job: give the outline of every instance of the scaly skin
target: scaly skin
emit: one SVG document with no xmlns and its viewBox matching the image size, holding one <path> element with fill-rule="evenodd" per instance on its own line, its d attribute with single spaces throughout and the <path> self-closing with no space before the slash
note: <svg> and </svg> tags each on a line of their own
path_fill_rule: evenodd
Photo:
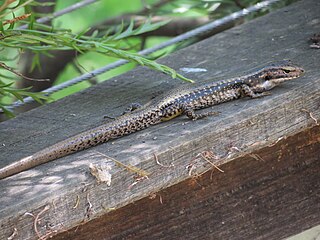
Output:
<svg viewBox="0 0 320 240">
<path fill-rule="evenodd" d="M 271 64 L 252 73 L 241 77 L 218 82 L 213 82 L 198 86 L 190 86 L 177 89 L 149 105 L 133 112 L 124 115 L 111 122 L 81 133 L 44 149 L 30 156 L 24 158 L 0 169 L 0 179 L 8 177 L 39 165 L 97 145 L 112 139 L 121 137 L 146 128 L 151 125 L 157 124 L 163 121 L 169 120 L 183 114 L 187 115 L 190 119 L 194 120 L 216 114 L 216 112 L 209 112 L 196 115 L 195 110 L 208 107 L 242 97 L 246 97 L 257 98 L 269 95 L 268 91 L 284 81 L 296 78 L 302 75 L 304 70 L 288 61 L 284 61 Z"/>
</svg>

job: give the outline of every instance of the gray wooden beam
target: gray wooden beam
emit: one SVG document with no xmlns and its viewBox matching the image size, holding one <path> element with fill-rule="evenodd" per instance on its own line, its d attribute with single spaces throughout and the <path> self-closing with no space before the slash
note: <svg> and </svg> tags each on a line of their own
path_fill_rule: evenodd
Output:
<svg viewBox="0 0 320 240">
<path fill-rule="evenodd" d="M 201 81 L 212 77 L 218 80 L 240 75 L 252 68 L 276 60 L 289 59 L 305 68 L 306 72 L 304 77 L 287 83 L 273 91 L 271 96 L 255 100 L 244 99 L 216 106 L 215 110 L 220 111 L 221 115 L 193 122 L 181 117 L 137 133 L 40 166 L 4 180 L 0 180 L 0 223 L 0 239 L 6 239 L 17 229 L 17 239 L 36 239 L 33 217 L 40 213 L 41 222 L 37 225 L 39 234 L 44 235 L 49 231 L 53 234 L 67 230 L 164 189 L 211 169 L 211 164 L 196 156 L 205 151 L 211 151 L 220 157 L 212 161 L 221 168 L 226 164 L 238 160 L 240 156 L 248 154 L 305 130 L 316 123 L 309 115 L 320 119 L 320 93 L 319 50 L 309 48 L 308 39 L 315 33 L 320 32 L 319 22 L 320 2 L 316 0 L 305 0 L 213 37 L 166 57 L 160 61 L 177 69 L 184 67 L 199 67 L 207 69 L 207 72 L 189 74 L 185 76 Z M 0 167 L 49 146 L 58 141 L 100 124 L 103 120 L 103 115 L 119 116 L 130 102 L 146 103 L 160 92 L 164 93 L 181 82 L 144 68 L 139 68 L 62 100 L 20 115 L 15 119 L 0 124 Z M 111 175 L 111 185 L 97 183 L 95 178 L 90 174 L 89 164 L 107 164 Z M 111 158 L 115 159 L 123 164 L 141 169 L 149 174 L 147 179 L 137 179 L 136 174 L 116 163 Z M 240 151 L 232 151 L 230 157 L 222 157 L 229 154 L 231 149 Z"/>
<path fill-rule="evenodd" d="M 320 134 L 320 127 L 318 126 L 301 132 L 285 139 L 272 146 L 268 146 L 222 165 L 223 173 L 214 169 L 196 177 L 186 180 L 119 209 L 53 237 L 54 240 L 117 239 L 128 239 L 132 240 L 147 239 L 282 239 L 319 224 L 320 194 L 320 182 L 319 178 L 320 166 L 319 156 L 320 148 L 319 138 Z M 303 240 L 313 240 L 304 235 Z"/>
</svg>

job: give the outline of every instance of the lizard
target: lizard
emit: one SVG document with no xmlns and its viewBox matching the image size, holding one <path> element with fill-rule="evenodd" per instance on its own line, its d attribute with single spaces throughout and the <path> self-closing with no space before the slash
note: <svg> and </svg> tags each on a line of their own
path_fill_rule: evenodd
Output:
<svg viewBox="0 0 320 240">
<path fill-rule="evenodd" d="M 116 138 L 122 137 L 156 124 L 173 119 L 181 115 L 185 115 L 190 119 L 195 120 L 210 116 L 217 114 L 217 112 L 196 113 L 196 110 L 213 106 L 225 102 L 244 97 L 249 97 L 254 99 L 266 96 L 270 94 L 269 90 L 288 80 L 299 77 L 304 73 L 304 69 L 284 59 L 283 61 L 272 63 L 243 76 L 233 78 L 221 81 L 213 81 L 196 86 L 192 85 L 183 86 L 172 91 L 149 104 L 139 108 L 135 105 L 133 111 L 123 115 L 111 121 L 89 130 L 83 132 L 59 142 L 35 153 L 10 164 L 0 169 L 0 179 L 3 179 L 34 167 L 79 151 L 89 148 Z"/>
</svg>

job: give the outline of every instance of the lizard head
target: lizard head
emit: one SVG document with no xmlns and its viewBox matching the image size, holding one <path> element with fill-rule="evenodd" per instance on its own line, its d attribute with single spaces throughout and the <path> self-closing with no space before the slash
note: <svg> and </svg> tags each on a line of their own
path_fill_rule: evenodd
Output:
<svg viewBox="0 0 320 240">
<path fill-rule="evenodd" d="M 282 62 L 277 62 L 266 66 L 254 73 L 249 80 L 248 84 L 254 91 L 258 92 L 267 91 L 282 83 L 282 82 L 300 77 L 304 73 L 304 69 L 293 64 L 289 61 L 280 61 Z"/>
</svg>

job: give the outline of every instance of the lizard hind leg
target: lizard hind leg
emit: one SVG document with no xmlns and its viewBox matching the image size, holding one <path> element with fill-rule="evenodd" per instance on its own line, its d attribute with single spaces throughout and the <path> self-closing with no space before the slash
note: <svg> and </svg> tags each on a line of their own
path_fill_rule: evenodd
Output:
<svg viewBox="0 0 320 240">
<path fill-rule="evenodd" d="M 187 108 L 184 108 L 184 114 L 189 118 L 195 121 L 196 120 L 204 118 L 210 116 L 214 116 L 219 114 L 219 112 L 214 111 L 210 111 L 202 113 L 197 114 L 196 112 L 195 114 L 195 110 L 189 107 L 185 107 Z"/>
<path fill-rule="evenodd" d="M 172 119 L 180 115 L 184 114 L 189 118 L 193 120 L 197 120 L 205 117 L 212 116 L 219 114 L 219 112 L 209 111 L 210 112 L 201 113 L 197 114 L 193 108 L 189 107 L 184 104 L 174 104 L 174 105 L 167 107 L 164 110 L 163 115 L 161 120 L 163 121 L 167 121 Z"/>
<path fill-rule="evenodd" d="M 141 108 L 143 106 L 139 103 L 131 103 L 121 115 L 121 116 L 132 112 L 136 110 Z M 110 119 L 112 120 L 116 119 L 116 117 L 112 117 L 107 115 L 105 115 L 103 116 L 104 120 Z"/>
<path fill-rule="evenodd" d="M 197 113 L 194 111 L 196 110 L 191 107 L 185 106 L 187 105 L 182 105 L 181 108 L 186 116 L 194 121 L 199 119 L 211 116 L 214 116 L 219 114 L 219 112 L 209 111 L 202 113 Z"/>
</svg>

